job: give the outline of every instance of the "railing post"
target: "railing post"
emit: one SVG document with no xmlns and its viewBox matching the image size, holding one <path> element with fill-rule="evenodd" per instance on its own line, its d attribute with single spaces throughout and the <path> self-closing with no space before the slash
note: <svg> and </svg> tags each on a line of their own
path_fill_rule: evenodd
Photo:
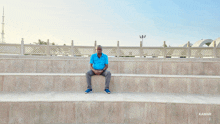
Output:
<svg viewBox="0 0 220 124">
<path fill-rule="evenodd" d="M 21 50 L 20 51 L 21 55 L 24 55 L 24 39 L 22 37 L 21 44 Z"/>
<path fill-rule="evenodd" d="M 49 42 L 49 38 L 47 41 L 47 53 L 46 53 L 48 57 L 50 55 L 50 51 Z"/>
<path fill-rule="evenodd" d="M 188 52 L 188 58 L 192 57 L 191 56 L 190 43 L 188 40 L 187 46 L 188 50 L 187 48 Z"/>
<path fill-rule="evenodd" d="M 93 52 L 95 55 L 96 51 L 97 41 L 95 41 L 94 44 L 94 50 Z"/>
<path fill-rule="evenodd" d="M 117 41 L 117 57 L 121 56 L 120 55 L 120 50 L 119 45 L 119 41 Z"/>
<path fill-rule="evenodd" d="M 213 47 L 213 55 L 214 53 L 213 57 L 216 58 L 217 58 L 217 54 L 216 45 L 216 41 L 212 41 L 214 42 Z"/>
<path fill-rule="evenodd" d="M 71 56 L 74 57 L 74 41 L 72 39 L 71 44 Z"/>
<path fill-rule="evenodd" d="M 143 53 L 142 40 L 141 42 L 140 40 L 140 56 L 142 59 Z"/>
<path fill-rule="evenodd" d="M 163 45 L 164 49 L 164 55 L 163 55 L 165 59 L 166 57 L 166 42 L 165 40 Z"/>
</svg>

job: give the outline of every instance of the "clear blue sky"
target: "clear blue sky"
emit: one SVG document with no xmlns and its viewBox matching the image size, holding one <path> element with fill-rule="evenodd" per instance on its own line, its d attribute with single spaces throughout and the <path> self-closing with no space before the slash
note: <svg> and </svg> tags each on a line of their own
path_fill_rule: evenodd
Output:
<svg viewBox="0 0 220 124">
<path fill-rule="evenodd" d="M 190 41 L 192 44 L 201 39 L 215 39 L 220 37 L 220 0 L 135 0 L 137 1 L 131 0 L 37 0 L 33 1 L 29 0 L 1 0 L 0 7 L 5 7 L 5 39 L 7 43 L 20 43 L 22 37 L 27 44 L 37 42 L 39 38 L 44 41 L 48 39 L 52 42 L 61 45 L 65 44 L 70 45 L 73 39 L 76 45 L 94 45 L 94 41 L 97 40 L 98 44 L 105 46 L 116 46 L 119 39 L 121 46 L 139 46 L 140 40 L 139 35 L 143 34 L 147 36 L 144 40 L 144 46 L 161 46 L 165 40 L 169 46 L 177 46 Z M 2 9 L 0 9 L 1 14 L 2 16 Z"/>
</svg>

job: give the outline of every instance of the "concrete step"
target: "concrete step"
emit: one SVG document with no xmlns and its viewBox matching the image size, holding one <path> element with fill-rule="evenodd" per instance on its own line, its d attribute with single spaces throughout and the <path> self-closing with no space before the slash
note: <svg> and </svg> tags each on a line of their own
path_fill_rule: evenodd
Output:
<svg viewBox="0 0 220 124">
<path fill-rule="evenodd" d="M 200 95 L 192 95 L 170 94 L 148 93 L 114 93 L 110 94 L 100 93 L 93 93 L 89 94 L 69 92 L 48 92 L 46 93 L 14 93 L 0 94 L 0 120 L 2 124 L 13 123 L 55 123 L 88 124 L 101 124 L 105 123 L 110 124 L 114 124 L 118 123 L 123 124 L 150 124 L 154 123 L 163 124 L 183 124 L 187 123 L 192 124 L 218 124 L 220 121 L 220 96 Z"/>
<path fill-rule="evenodd" d="M 112 74 L 110 84 L 110 88 L 111 92 L 117 92 L 121 93 L 125 92 L 148 93 L 170 93 L 191 94 L 201 94 L 220 95 L 220 76 L 211 76 L 203 75 L 199 76 L 193 75 L 157 75 L 135 74 Z M 77 92 L 81 93 L 85 91 L 87 86 L 85 74 L 80 73 L 76 74 L 62 73 L 0 73 L 0 93 L 8 93 L 13 92 L 17 93 L 22 92 L 48 92 L 46 91 L 63 92 L 68 91 Z M 92 76 L 92 84 L 93 92 L 103 92 L 104 89 L 105 79 L 103 76 Z"/>
<path fill-rule="evenodd" d="M 128 58 L 130 59 L 124 58 L 109 58 L 109 66 L 108 70 L 115 74 L 156 74 L 179 75 L 220 75 L 220 59 L 200 59 L 202 60 L 196 59 L 154 59 Z M 40 58 L 31 57 L 29 58 L 0 58 L 0 73 L 86 73 L 90 69 L 89 64 L 89 58 L 76 58 L 66 59 L 68 58 L 63 59 L 54 57 Z"/>
</svg>

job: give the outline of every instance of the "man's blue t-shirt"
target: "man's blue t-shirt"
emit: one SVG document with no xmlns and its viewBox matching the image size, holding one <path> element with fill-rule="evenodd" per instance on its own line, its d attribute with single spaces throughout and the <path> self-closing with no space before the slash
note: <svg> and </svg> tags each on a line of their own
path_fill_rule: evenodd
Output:
<svg viewBox="0 0 220 124">
<path fill-rule="evenodd" d="M 106 63 L 107 65 L 108 63 L 108 56 L 107 55 L 102 53 L 101 57 L 99 58 L 96 52 L 94 55 L 93 53 L 91 57 L 90 58 L 90 64 L 93 64 L 93 68 L 96 70 L 100 70 L 104 69 Z"/>
</svg>

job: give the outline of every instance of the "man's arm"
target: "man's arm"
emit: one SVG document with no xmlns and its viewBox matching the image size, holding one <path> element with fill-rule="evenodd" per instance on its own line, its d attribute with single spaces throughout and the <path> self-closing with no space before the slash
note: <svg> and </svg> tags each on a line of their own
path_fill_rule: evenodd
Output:
<svg viewBox="0 0 220 124">
<path fill-rule="evenodd" d="M 105 64 L 105 66 L 103 70 L 107 70 L 108 66 L 108 64 Z"/>
<path fill-rule="evenodd" d="M 93 64 L 90 64 L 90 69 L 95 73 L 96 70 L 93 68 Z"/>
<path fill-rule="evenodd" d="M 93 59 L 93 54 L 90 58 L 90 68 L 96 75 L 97 73 L 97 71 L 93 68 L 93 64 L 94 60 Z"/>
<path fill-rule="evenodd" d="M 105 65 L 104 69 L 102 70 L 107 70 L 108 66 L 108 56 L 106 56 Z"/>
</svg>

